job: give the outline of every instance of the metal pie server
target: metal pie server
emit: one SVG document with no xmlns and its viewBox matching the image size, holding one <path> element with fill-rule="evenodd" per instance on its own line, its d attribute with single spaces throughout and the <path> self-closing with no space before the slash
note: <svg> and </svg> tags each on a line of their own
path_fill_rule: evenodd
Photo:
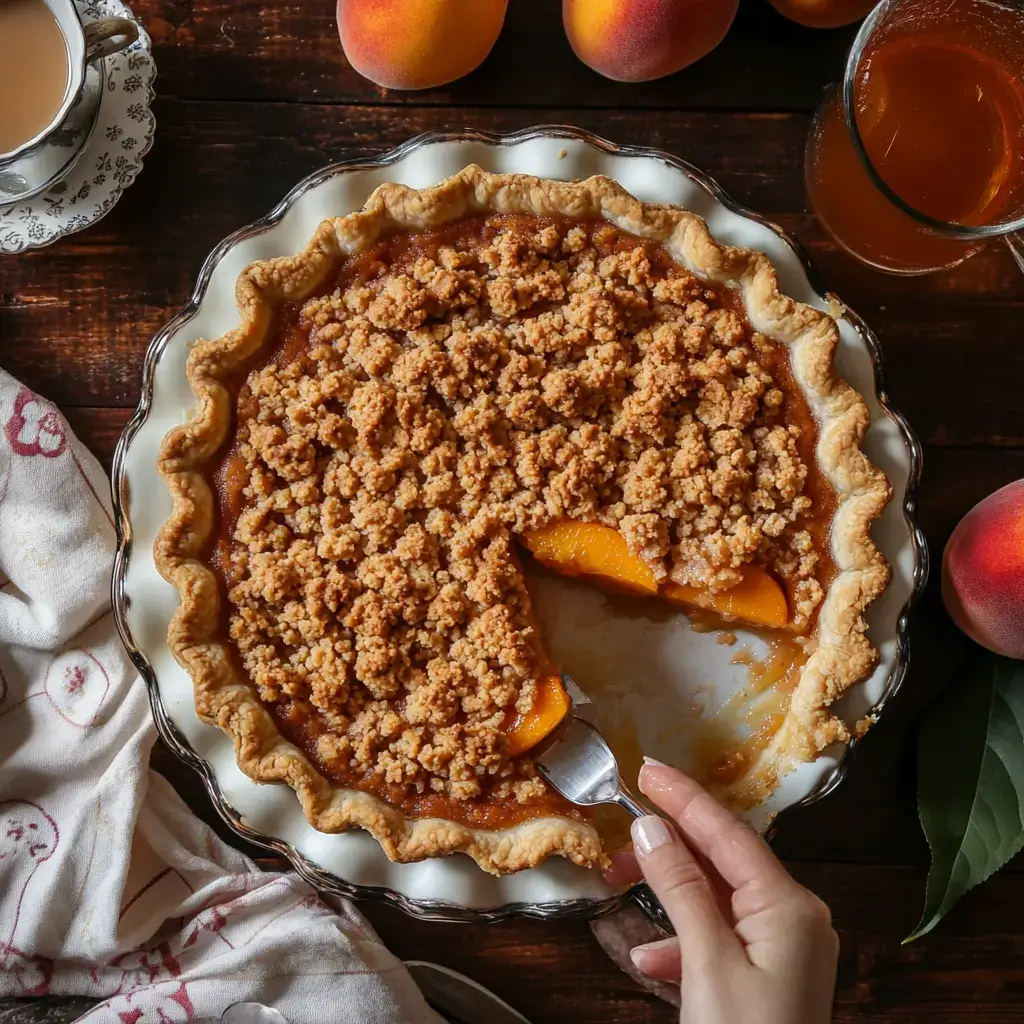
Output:
<svg viewBox="0 0 1024 1024">
<path fill-rule="evenodd" d="M 563 684 L 572 702 L 572 708 L 566 721 L 534 755 L 534 761 L 542 777 L 567 800 L 580 806 L 594 806 L 602 804 L 616 804 L 638 818 L 656 813 L 639 803 L 622 780 L 614 753 L 595 725 L 581 717 L 578 712 L 591 704 L 590 700 L 568 675 L 562 675 Z M 674 933 L 671 923 L 661 904 L 646 885 L 640 885 L 631 893 L 634 899 L 657 926 L 670 934 Z"/>
<path fill-rule="evenodd" d="M 572 702 L 572 709 L 566 723 L 555 733 L 552 741 L 536 755 L 535 762 L 543 777 L 564 797 L 573 803 L 583 806 L 614 803 L 618 805 L 637 818 L 653 813 L 638 803 L 620 776 L 615 756 L 597 728 L 575 712 L 592 703 L 569 676 L 562 675 L 563 684 Z"/>
<path fill-rule="evenodd" d="M 452 1024 L 531 1024 L 528 1020 L 487 989 L 471 979 L 450 969 L 434 963 L 419 961 L 406 961 L 405 965 L 430 1006 Z"/>
</svg>

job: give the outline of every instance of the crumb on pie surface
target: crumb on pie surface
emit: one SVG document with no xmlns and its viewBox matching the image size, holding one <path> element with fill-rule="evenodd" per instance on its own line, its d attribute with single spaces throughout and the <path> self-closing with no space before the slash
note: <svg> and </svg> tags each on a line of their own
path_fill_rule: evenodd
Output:
<svg viewBox="0 0 1024 1024">
<path fill-rule="evenodd" d="M 396 235 L 346 262 L 323 294 L 280 310 L 275 343 L 249 375 L 237 401 L 236 439 L 222 468 L 222 531 L 214 558 L 228 585 L 230 635 L 247 674 L 280 724 L 332 779 L 368 787 L 411 813 L 449 815 L 474 824 L 521 820 L 546 812 L 571 813 L 536 777 L 528 757 L 509 758 L 502 742 L 511 715 L 531 708 L 537 679 L 547 668 L 512 536 L 570 519 L 613 526 L 659 578 L 724 590 L 737 581 L 742 565 L 757 560 L 785 584 L 795 630 L 811 627 L 831 568 L 824 543 L 831 494 L 813 461 L 813 420 L 789 376 L 787 352 L 751 329 L 734 295 L 696 279 L 655 244 L 642 242 L 605 223 L 491 215 L 424 235 Z"/>
</svg>

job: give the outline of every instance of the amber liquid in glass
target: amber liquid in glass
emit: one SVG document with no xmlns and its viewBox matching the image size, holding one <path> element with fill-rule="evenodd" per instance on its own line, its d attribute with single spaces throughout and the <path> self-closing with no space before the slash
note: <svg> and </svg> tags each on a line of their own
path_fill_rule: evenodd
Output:
<svg viewBox="0 0 1024 1024">
<path fill-rule="evenodd" d="M 971 226 L 995 224 L 1016 216 L 1024 206 L 1024 87 L 1006 62 L 977 48 L 957 32 L 955 14 L 942 26 L 881 40 L 862 59 L 854 92 L 856 121 L 869 159 L 884 182 L 914 209 L 940 221 Z M 978 243 L 950 239 L 932 231 L 893 205 L 875 185 L 853 147 L 838 94 L 819 111 L 809 144 L 807 182 L 813 205 L 824 225 L 843 246 L 866 261 L 891 271 L 916 272 L 954 264 L 977 249 Z M 1015 28 L 1024 36 L 1024 19 Z M 1016 42 L 1024 55 L 1024 38 Z"/>
</svg>

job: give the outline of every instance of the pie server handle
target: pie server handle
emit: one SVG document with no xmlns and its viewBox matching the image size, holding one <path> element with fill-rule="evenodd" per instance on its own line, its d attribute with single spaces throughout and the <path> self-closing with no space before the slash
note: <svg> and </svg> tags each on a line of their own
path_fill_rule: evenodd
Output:
<svg viewBox="0 0 1024 1024">
<path fill-rule="evenodd" d="M 635 886 L 630 895 L 632 900 L 652 922 L 658 928 L 669 936 L 676 935 L 674 927 L 667 913 L 655 894 L 645 882 Z"/>
<path fill-rule="evenodd" d="M 675 935 L 674 927 L 667 913 L 657 897 L 646 882 L 634 887 L 630 894 L 632 900 L 659 929 L 668 935 Z M 612 801 L 638 819 L 653 813 L 635 799 L 620 778 L 617 793 Z"/>
</svg>

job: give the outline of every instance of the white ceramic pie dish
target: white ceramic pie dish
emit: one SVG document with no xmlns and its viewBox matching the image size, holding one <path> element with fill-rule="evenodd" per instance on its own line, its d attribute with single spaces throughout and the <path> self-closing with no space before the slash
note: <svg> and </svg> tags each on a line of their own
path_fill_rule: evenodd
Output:
<svg viewBox="0 0 1024 1024">
<path fill-rule="evenodd" d="M 113 479 L 120 543 L 113 581 L 115 614 L 125 642 L 149 685 L 156 720 L 167 745 L 201 772 L 220 814 L 247 839 L 283 852 L 317 886 L 343 895 L 386 899 L 419 916 L 464 920 L 523 914 L 540 917 L 599 913 L 615 907 L 625 895 L 609 889 L 597 874 L 554 858 L 536 869 L 498 878 L 484 873 L 466 856 L 395 865 L 366 833 L 322 834 L 310 827 L 293 792 L 285 786 L 258 786 L 238 769 L 229 737 L 196 717 L 190 679 L 171 657 L 164 638 L 179 597 L 156 571 L 151 550 L 156 532 L 171 511 L 171 500 L 156 471 L 157 450 L 166 431 L 189 418 L 194 401 L 183 369 L 190 345 L 199 337 L 215 337 L 237 325 L 234 282 L 249 262 L 301 251 L 321 219 L 357 210 L 375 187 L 386 180 L 424 188 L 474 162 L 489 170 L 570 179 L 601 173 L 614 179 L 643 201 L 677 203 L 703 215 L 717 239 L 766 252 L 775 262 L 783 292 L 825 310 L 831 299 L 813 286 L 805 259 L 778 229 L 732 203 L 708 177 L 663 152 L 620 148 L 571 128 L 538 127 L 505 138 L 472 131 L 423 135 L 375 161 L 332 165 L 302 182 L 269 216 L 227 238 L 207 259 L 189 304 L 154 338 L 146 358 L 141 404 L 117 448 Z M 656 621 L 625 614 L 597 590 L 549 577 L 539 581 L 538 606 L 553 655 L 596 701 L 615 701 L 615 716 L 636 722 L 634 741 L 654 757 L 686 767 L 693 734 L 744 684 L 745 668 L 730 663 L 733 651 L 690 629 L 682 614 Z M 849 312 L 842 322 L 837 371 L 866 398 L 873 422 L 863 448 L 893 481 L 894 499 L 872 534 L 894 569 L 893 582 L 868 614 L 872 638 L 882 655 L 874 675 L 848 692 L 841 709 L 850 723 L 880 708 L 902 681 L 907 659 L 906 615 L 927 574 L 926 548 L 913 520 L 913 500 L 921 461 L 918 443 L 880 390 L 878 342 Z M 822 796 L 842 779 L 851 748 L 832 751 L 786 775 L 776 792 L 749 816 L 762 829 L 774 816 Z M 738 629 L 739 642 L 757 653 L 761 641 Z"/>
</svg>

